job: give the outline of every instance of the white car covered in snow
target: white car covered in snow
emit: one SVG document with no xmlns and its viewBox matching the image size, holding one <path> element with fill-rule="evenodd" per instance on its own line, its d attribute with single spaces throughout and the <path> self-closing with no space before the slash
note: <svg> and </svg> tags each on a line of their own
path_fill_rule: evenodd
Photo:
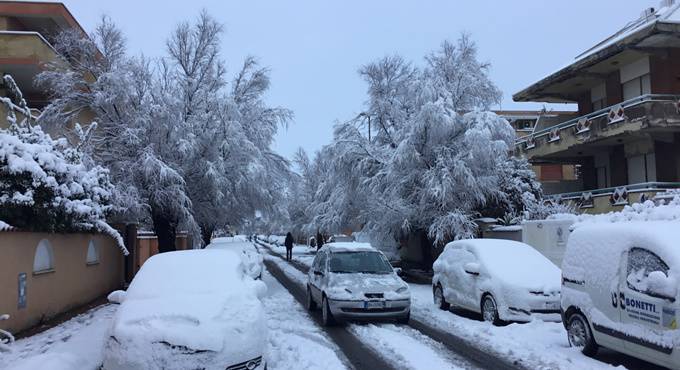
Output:
<svg viewBox="0 0 680 370">
<path fill-rule="evenodd" d="M 264 268 L 263 256 L 258 252 L 253 243 L 242 240 L 240 238 L 228 237 L 213 238 L 210 243 L 205 249 L 217 249 L 230 250 L 236 253 L 241 257 L 244 270 L 250 276 L 255 279 L 260 279 Z"/>
<path fill-rule="evenodd" d="M 307 291 L 307 308 L 311 311 L 321 306 L 323 325 L 330 325 L 339 320 L 366 320 L 389 319 L 402 323 L 408 322 L 410 315 L 410 293 L 408 285 L 397 275 L 385 255 L 367 243 L 330 243 L 324 245 L 317 253 L 308 274 Z"/>
<path fill-rule="evenodd" d="M 266 292 L 266 286 L 244 274 L 240 257 L 230 251 L 218 250 L 190 250 L 158 254 L 147 260 L 133 280 L 127 292 L 117 291 L 109 297 L 110 301 L 120 304 L 111 326 L 105 347 L 103 369 L 109 370 L 154 369 L 216 369 L 266 369 L 263 357 L 267 340 L 267 329 L 265 316 L 260 298 Z"/>
<path fill-rule="evenodd" d="M 529 245 L 515 241 L 492 239 L 470 239 L 456 241 L 449 243 L 434 264 L 433 289 L 434 302 L 442 309 L 448 310 L 452 306 L 480 313 L 484 320 L 498 324 L 505 321 L 526 322 L 536 318 L 548 321 L 560 321 L 560 269 Z"/>
<path fill-rule="evenodd" d="M 570 344 L 581 349 L 587 355 L 594 355 L 600 345 L 656 364 L 680 370 L 680 256 L 680 221 L 646 221 L 585 224 L 576 228 L 569 239 L 563 262 L 562 310 Z"/>
</svg>

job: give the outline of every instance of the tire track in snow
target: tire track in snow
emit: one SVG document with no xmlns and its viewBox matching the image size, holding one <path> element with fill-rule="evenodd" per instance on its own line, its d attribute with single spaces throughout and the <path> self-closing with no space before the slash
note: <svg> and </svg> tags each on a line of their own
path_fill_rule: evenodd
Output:
<svg viewBox="0 0 680 370">
<path fill-rule="evenodd" d="M 395 369 L 391 364 L 385 361 L 373 350 L 365 345 L 356 337 L 341 327 L 328 327 L 323 329 L 341 350 L 355 369 L 383 369 L 387 370 L 391 369 Z M 278 264 L 265 257 L 265 265 L 270 274 L 276 278 L 290 293 L 301 305 L 304 305 L 306 292 L 300 284 L 286 274 Z M 310 313 L 310 316 L 314 318 L 318 326 L 321 321 L 320 314 L 316 313 Z"/>
<path fill-rule="evenodd" d="M 348 326 L 348 330 L 370 346 L 377 352 L 381 354 L 385 360 L 391 362 L 396 368 L 419 370 L 474 369 L 470 363 L 451 353 L 440 343 L 433 340 L 414 329 L 407 326 L 400 326 L 388 324 L 380 325 L 369 324 L 365 325 L 353 324 Z"/>
</svg>

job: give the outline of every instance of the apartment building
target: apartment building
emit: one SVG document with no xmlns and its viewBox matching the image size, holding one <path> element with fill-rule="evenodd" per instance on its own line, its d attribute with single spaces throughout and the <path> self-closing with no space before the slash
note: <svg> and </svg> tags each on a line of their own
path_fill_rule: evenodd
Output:
<svg viewBox="0 0 680 370">
<path fill-rule="evenodd" d="M 680 4 L 672 0 L 664 0 L 658 8 L 645 9 L 640 16 L 612 35 L 579 55 L 569 64 L 514 95 L 513 100 L 521 102 L 575 103 L 579 106 L 576 114 L 558 116 L 551 120 L 537 123 L 531 133 L 517 138 L 515 150 L 517 154 L 525 156 L 540 169 L 573 166 L 574 177 L 555 181 L 544 190 L 557 201 L 572 203 L 584 212 L 597 213 L 620 209 L 624 205 L 653 198 L 660 192 L 680 187 Z"/>
<path fill-rule="evenodd" d="M 9 1 L 0 1 L 0 76 L 10 75 L 16 83 L 33 115 L 38 116 L 41 109 L 48 105 L 48 97 L 34 82 L 35 78 L 45 67 L 46 63 L 68 63 L 58 55 L 53 46 L 54 37 L 65 29 L 74 28 L 86 34 L 75 18 L 62 3 L 44 2 Z M 4 79 L 0 79 L 0 97 L 9 98 L 13 103 L 18 104 L 18 98 L 5 83 Z M 5 104 L 0 104 L 0 127 L 7 127 L 7 113 Z M 85 113 L 84 120 L 93 118 Z M 63 134 L 63 132 L 50 132 L 54 134 Z M 20 115 L 19 119 L 25 118 Z"/>
</svg>

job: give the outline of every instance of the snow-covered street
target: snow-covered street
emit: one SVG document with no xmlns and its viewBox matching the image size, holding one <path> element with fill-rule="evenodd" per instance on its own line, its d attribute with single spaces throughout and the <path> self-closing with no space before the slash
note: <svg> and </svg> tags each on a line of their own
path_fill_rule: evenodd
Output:
<svg viewBox="0 0 680 370">
<path fill-rule="evenodd" d="M 487 352 L 529 368 L 574 370 L 579 369 L 610 369 L 618 366 L 629 369 L 656 369 L 656 366 L 637 359 L 607 350 L 602 351 L 596 358 L 584 357 L 579 350 L 569 346 L 564 326 L 560 323 L 536 320 L 527 324 L 515 323 L 498 327 L 482 321 L 473 314 L 462 311 L 449 312 L 441 310 L 433 304 L 432 287 L 428 285 L 409 283 L 412 297 L 412 320 L 427 323 L 438 330 L 452 334 Z M 391 345 L 406 338 L 396 339 L 391 334 L 396 330 L 407 330 L 412 336 L 421 340 L 416 344 L 405 345 L 404 348 L 421 348 L 418 353 L 429 353 L 432 349 L 427 345 L 442 346 L 427 337 L 410 329 L 393 325 L 375 326 L 350 325 L 350 331 L 369 339 L 381 353 L 401 359 L 400 363 L 409 363 L 406 356 L 395 352 Z M 305 274 L 298 269 L 311 266 L 315 252 L 304 246 L 296 245 L 293 251 L 293 260 L 298 268 L 281 260 L 285 257 L 285 249 L 268 244 L 262 244 L 269 251 L 280 257 L 264 256 L 267 260 L 277 264 L 292 279 L 302 284 L 305 280 Z M 440 356 L 427 356 L 436 364 Z M 416 362 L 409 368 L 419 368 L 420 364 Z"/>
<path fill-rule="evenodd" d="M 606 351 L 595 359 L 584 356 L 576 349 L 569 347 L 563 326 L 559 323 L 536 321 L 525 324 L 513 324 L 497 327 L 464 312 L 449 312 L 441 310 L 432 303 L 432 286 L 409 283 L 412 297 L 412 326 L 387 323 L 353 324 L 329 328 L 320 327 L 318 313 L 309 312 L 303 307 L 300 296 L 307 277 L 301 270 L 310 265 L 315 252 L 303 246 L 296 246 L 292 265 L 285 261 L 280 248 L 261 242 L 257 248 L 264 255 L 265 263 L 275 274 L 265 271 L 261 277 L 268 290 L 262 300 L 266 314 L 269 333 L 265 355 L 269 368 L 275 370 L 298 369 L 334 369 L 363 368 L 364 364 L 374 361 L 384 368 L 405 369 L 471 369 L 484 367 L 484 360 L 473 356 L 462 347 L 458 350 L 417 328 L 429 326 L 430 333 L 438 331 L 452 335 L 479 349 L 493 359 L 502 359 L 501 366 L 520 369 L 609 369 L 614 364 L 631 369 L 648 369 L 653 367 L 646 363 Z M 107 304 L 93 309 L 57 326 L 31 337 L 20 339 L 12 345 L 12 352 L 0 355 L 0 369 L 25 370 L 38 368 L 50 370 L 85 369 L 98 369 L 102 362 L 105 338 L 118 305 Z"/>
</svg>

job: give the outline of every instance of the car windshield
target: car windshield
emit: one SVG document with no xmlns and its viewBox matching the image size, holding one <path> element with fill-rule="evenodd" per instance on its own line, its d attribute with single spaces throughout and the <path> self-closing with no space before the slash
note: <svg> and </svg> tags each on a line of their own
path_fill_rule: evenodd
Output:
<svg viewBox="0 0 680 370">
<path fill-rule="evenodd" d="M 330 271 L 336 273 L 360 273 L 383 274 L 387 274 L 393 272 L 391 265 L 381 253 L 366 251 L 358 251 L 356 252 L 345 252 L 333 253 L 330 260 Z"/>
</svg>

